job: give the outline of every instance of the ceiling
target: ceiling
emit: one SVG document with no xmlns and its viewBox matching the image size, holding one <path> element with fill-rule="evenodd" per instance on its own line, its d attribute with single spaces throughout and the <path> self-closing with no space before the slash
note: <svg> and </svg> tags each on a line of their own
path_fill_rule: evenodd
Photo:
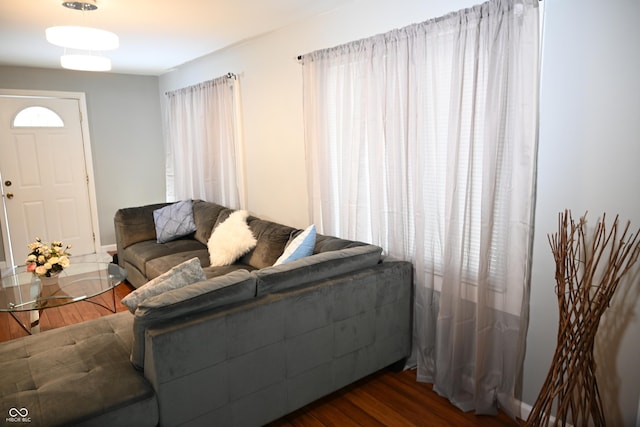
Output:
<svg viewBox="0 0 640 427">
<path fill-rule="evenodd" d="M 62 7 L 62 0 L 0 0 L 0 65 L 10 65 L 55 68 L 60 69 L 59 58 L 64 52 L 63 48 L 49 44 L 45 38 L 45 28 L 56 25 L 78 25 L 94 27 L 114 32 L 120 37 L 120 48 L 105 53 L 112 61 L 112 72 L 149 75 L 159 75 L 189 61 L 226 47 L 278 29 L 304 18 L 327 12 L 342 5 L 344 0 L 192 0 L 185 1 L 171 0 L 95 0 L 98 10 L 83 12 Z"/>
</svg>

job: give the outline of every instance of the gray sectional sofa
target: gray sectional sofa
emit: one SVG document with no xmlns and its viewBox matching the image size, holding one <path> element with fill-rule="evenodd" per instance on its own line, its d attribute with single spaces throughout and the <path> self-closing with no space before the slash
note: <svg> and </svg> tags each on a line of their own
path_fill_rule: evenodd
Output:
<svg viewBox="0 0 640 427">
<path fill-rule="evenodd" d="M 272 265 L 300 230 L 252 217 L 247 220 L 258 244 L 230 266 L 209 267 L 206 242 L 213 229 L 233 211 L 209 202 L 193 201 L 193 211 L 197 229 L 193 234 L 169 242 L 157 243 L 153 223 L 153 211 L 167 204 L 121 209 L 115 216 L 119 263 L 127 269 L 129 282 L 138 287 L 186 260 L 199 257 L 207 279 L 143 300 L 133 314 L 124 312 L 0 344 L 0 370 L 4 375 L 0 387 L 0 411 L 27 408 L 31 425 L 259 426 L 278 418 L 389 365 L 400 362 L 409 355 L 411 339 L 412 264 L 384 258 L 376 246 L 318 235 L 312 255 L 282 265 Z"/>
<path fill-rule="evenodd" d="M 170 204 L 165 203 L 121 209 L 115 215 L 114 221 L 119 265 L 126 269 L 129 283 L 138 287 L 184 261 L 198 256 L 208 278 L 219 276 L 237 270 L 251 271 L 271 267 L 285 249 L 286 245 L 302 231 L 294 228 L 251 216 L 246 220 L 257 241 L 257 246 L 230 265 L 210 267 L 207 243 L 213 230 L 220 224 L 225 221 L 234 210 L 209 202 L 195 200 L 192 205 L 196 231 L 184 237 L 161 244 L 157 243 L 153 212 Z M 379 261 L 381 248 L 374 246 L 329 236 L 317 235 L 314 254 L 329 253 L 338 258 L 349 258 L 350 248 L 367 246 L 364 252 L 369 253 L 374 263 Z M 321 264 L 334 268 L 338 266 L 337 262 Z M 307 281 L 301 276 L 301 283 Z"/>
</svg>

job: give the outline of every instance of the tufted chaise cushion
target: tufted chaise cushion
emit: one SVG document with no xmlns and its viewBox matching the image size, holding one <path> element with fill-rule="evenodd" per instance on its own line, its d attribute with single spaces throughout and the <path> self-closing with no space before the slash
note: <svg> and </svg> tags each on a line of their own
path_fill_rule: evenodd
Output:
<svg viewBox="0 0 640 427">
<path fill-rule="evenodd" d="M 0 412 L 6 415 L 11 408 L 26 408 L 30 419 L 29 426 L 93 425 L 98 426 L 155 426 L 158 422 L 158 411 L 156 398 L 151 385 L 129 362 L 132 342 L 132 327 L 133 317 L 128 311 L 93 320 L 9 341 L 0 346 L 0 370 L 2 377 L 0 384 Z"/>
</svg>

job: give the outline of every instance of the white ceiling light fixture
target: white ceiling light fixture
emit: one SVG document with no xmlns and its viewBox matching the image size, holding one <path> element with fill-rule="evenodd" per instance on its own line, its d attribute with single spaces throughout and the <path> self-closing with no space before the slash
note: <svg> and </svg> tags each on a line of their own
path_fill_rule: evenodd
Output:
<svg viewBox="0 0 640 427">
<path fill-rule="evenodd" d="M 61 67 L 68 69 L 90 71 L 109 71 L 111 67 L 111 62 L 109 58 L 94 53 L 119 48 L 119 39 L 117 35 L 105 30 L 82 26 L 54 26 L 46 29 L 46 38 L 48 42 L 65 48 L 65 53 L 61 58 Z M 85 12 L 98 9 L 95 0 L 89 2 L 62 2 L 64 7 Z M 71 49 L 82 52 L 67 53 L 66 49 Z"/>
<path fill-rule="evenodd" d="M 111 71 L 111 61 L 109 58 L 101 56 L 88 54 L 66 54 L 61 56 L 60 61 L 62 67 L 66 69 L 85 71 Z"/>
<path fill-rule="evenodd" d="M 94 28 L 79 26 L 54 26 L 46 29 L 46 37 L 48 42 L 55 45 L 67 48 L 86 50 L 112 50 L 119 47 L 119 39 L 117 35 L 108 31 Z"/>
</svg>

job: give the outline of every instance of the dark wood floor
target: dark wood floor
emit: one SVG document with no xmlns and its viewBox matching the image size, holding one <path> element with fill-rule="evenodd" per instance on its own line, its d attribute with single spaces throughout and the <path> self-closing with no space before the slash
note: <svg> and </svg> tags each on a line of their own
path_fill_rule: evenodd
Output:
<svg viewBox="0 0 640 427">
<path fill-rule="evenodd" d="M 383 370 L 307 406 L 269 425 L 269 427 L 332 427 L 367 426 L 474 427 L 516 427 L 521 425 L 501 413 L 498 417 L 480 416 L 461 412 L 446 400 L 433 391 L 430 384 L 416 382 L 415 371 L 394 372 L 387 370 Z M 108 309 L 86 302 L 78 302 L 61 307 L 47 309 L 42 312 L 40 319 L 41 331 L 76 323 L 111 314 Z M 8 313 L 0 313 L 0 341 L 4 341 L 28 335 Z M 127 308 L 119 301 L 134 288 L 124 282 L 116 288 L 116 311 L 123 311 Z M 99 302 L 110 304 L 111 293 L 98 297 Z"/>
<path fill-rule="evenodd" d="M 45 309 L 40 312 L 40 330 L 41 332 L 51 329 L 101 317 L 106 315 L 113 314 L 110 310 L 95 304 L 84 301 L 80 301 L 59 307 Z M 7 312 L 0 312 L 0 342 L 29 335 Z M 127 310 L 126 306 L 120 303 L 121 299 L 134 289 L 128 283 L 122 283 L 115 288 L 116 311 L 118 312 Z M 95 301 L 111 307 L 113 303 L 111 291 L 94 298 Z M 29 312 L 17 314 L 25 324 L 29 323 Z"/>
<path fill-rule="evenodd" d="M 477 416 L 471 413 L 463 413 L 433 391 L 431 384 L 416 382 L 415 370 L 395 372 L 383 370 L 307 406 L 269 425 L 269 427 L 305 427 L 382 426 L 393 427 L 397 426 L 444 427 L 516 427 L 521 425 L 501 412 L 498 417 L 488 416 Z"/>
</svg>

